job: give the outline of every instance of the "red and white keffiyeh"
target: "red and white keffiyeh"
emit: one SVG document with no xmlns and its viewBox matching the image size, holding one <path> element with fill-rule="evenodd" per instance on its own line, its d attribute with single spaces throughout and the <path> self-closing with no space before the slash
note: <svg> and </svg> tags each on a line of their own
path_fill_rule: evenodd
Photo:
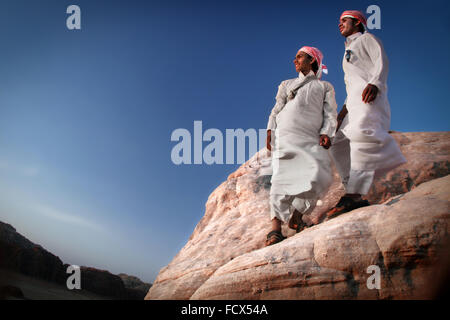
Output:
<svg viewBox="0 0 450 320">
<path fill-rule="evenodd" d="M 360 21 L 364 26 L 367 31 L 367 22 L 366 18 L 362 12 L 355 10 L 345 10 L 341 15 L 340 19 L 342 19 L 348 17 L 356 19 Z"/>
<path fill-rule="evenodd" d="M 326 66 L 322 64 L 323 56 L 322 52 L 318 49 L 314 47 L 304 46 L 298 51 L 301 51 L 309 55 L 314 58 L 317 62 L 319 68 L 316 74 L 317 78 L 321 79 L 322 72 L 326 74 L 328 74 L 328 70 Z"/>
</svg>

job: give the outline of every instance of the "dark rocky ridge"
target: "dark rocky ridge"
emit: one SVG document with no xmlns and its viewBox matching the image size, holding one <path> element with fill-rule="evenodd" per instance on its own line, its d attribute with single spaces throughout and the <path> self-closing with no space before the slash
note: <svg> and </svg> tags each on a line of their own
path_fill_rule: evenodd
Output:
<svg viewBox="0 0 450 320">
<path fill-rule="evenodd" d="M 35 244 L 17 232 L 15 228 L 8 224 L 0 222 L 0 269 L 5 269 L 12 270 L 31 277 L 56 283 L 65 287 L 67 278 L 69 276 L 66 272 L 68 264 L 63 264 L 60 258 L 54 255 L 39 245 Z M 121 276 L 112 274 L 108 271 L 89 267 L 81 266 L 81 288 L 91 292 L 108 298 L 128 300 L 142 300 L 147 292 L 151 285 L 141 281 L 137 277 L 127 276 L 124 281 Z"/>
</svg>

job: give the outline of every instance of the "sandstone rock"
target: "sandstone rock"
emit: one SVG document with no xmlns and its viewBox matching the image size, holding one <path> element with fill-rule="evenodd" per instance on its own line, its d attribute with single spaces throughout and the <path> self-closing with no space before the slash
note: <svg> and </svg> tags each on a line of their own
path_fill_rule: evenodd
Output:
<svg viewBox="0 0 450 320">
<path fill-rule="evenodd" d="M 416 296 L 416 291 L 408 285 L 421 286 L 408 280 L 400 280 L 399 272 L 404 279 L 420 279 L 415 273 L 428 270 L 426 264 L 436 262 L 431 254 L 438 248 L 442 227 L 420 217 L 444 221 L 444 209 L 448 211 L 448 204 L 444 198 L 434 203 L 432 194 L 422 201 L 412 199 L 416 194 L 393 199 L 391 204 L 360 209 L 311 228 L 297 235 L 292 231 L 284 229 L 283 233 L 293 236 L 274 247 L 263 248 L 265 236 L 270 230 L 268 196 L 270 188 L 270 176 L 262 175 L 263 165 L 267 160 L 266 153 L 263 149 L 235 172 L 211 194 L 206 204 L 205 214 L 196 227 L 188 242 L 167 267 L 162 269 L 145 299 L 209 299 L 215 298 L 258 299 L 262 298 L 295 299 L 306 297 L 319 299 L 330 298 L 399 298 Z M 368 196 L 371 203 L 381 203 L 394 196 L 406 193 L 424 182 L 450 174 L 450 132 L 433 133 L 391 133 L 399 144 L 408 162 L 376 180 Z M 321 200 L 322 204 L 305 220 L 310 224 L 324 221 L 324 211 L 335 204 L 344 191 L 336 173 L 335 180 L 328 194 Z M 384 272 L 393 276 L 383 278 L 385 290 L 379 295 L 365 288 L 363 281 L 367 276 L 364 269 L 371 264 L 379 264 Z M 412 242 L 415 235 L 420 235 L 429 240 L 425 245 L 432 249 L 424 252 L 414 251 Z M 419 259 L 421 268 L 414 268 L 412 262 Z M 397 283 L 401 285 L 396 291 L 395 286 L 386 283 Z M 331 240 L 336 243 L 331 246 L 326 245 Z M 411 224 L 402 224 L 403 218 Z M 426 216 L 421 210 L 429 210 Z M 216 291 L 210 288 L 218 286 Z M 396 238 L 397 233 L 403 235 Z"/>
<path fill-rule="evenodd" d="M 444 247 L 450 231 L 450 194 L 447 190 L 450 186 L 450 176 L 425 183 L 405 195 L 387 203 L 359 209 L 308 229 L 276 245 L 245 254 L 222 266 L 192 295 L 191 299 L 400 299 L 415 299 L 430 298 L 429 286 L 435 266 L 439 264 L 440 250 L 449 249 Z M 380 290 L 368 288 L 367 281 L 372 272 L 367 273 L 367 268 L 373 265 L 379 266 L 381 273 Z"/>
</svg>

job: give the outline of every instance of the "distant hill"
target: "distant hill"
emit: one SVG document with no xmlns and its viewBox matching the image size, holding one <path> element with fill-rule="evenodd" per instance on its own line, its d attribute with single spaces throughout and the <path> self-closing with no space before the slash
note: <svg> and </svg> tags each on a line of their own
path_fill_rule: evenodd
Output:
<svg viewBox="0 0 450 320">
<path fill-rule="evenodd" d="M 122 273 L 118 274 L 118 275 L 122 280 L 126 288 L 142 290 L 146 292 L 150 289 L 151 285 L 151 284 L 143 282 L 138 278 L 134 276 L 129 275 Z"/>
<path fill-rule="evenodd" d="M 81 290 L 67 290 L 66 281 L 69 276 L 66 272 L 68 265 L 63 263 L 60 258 L 54 255 L 41 246 L 32 242 L 16 231 L 14 227 L 6 223 L 0 222 L 0 297 L 10 292 L 22 292 L 27 299 L 27 291 L 36 298 L 49 299 L 57 298 L 68 299 L 102 299 L 142 300 L 152 285 L 142 282 L 139 278 L 123 274 L 119 275 L 112 274 L 108 271 L 81 266 Z M 87 291 L 94 294 L 76 295 Z M 30 278 L 25 282 L 26 277 Z"/>
<path fill-rule="evenodd" d="M 138 278 L 134 276 L 125 274 L 123 273 L 118 274 L 118 275 L 122 280 L 125 286 L 125 287 L 128 291 L 129 295 L 132 295 L 133 291 L 136 295 L 136 299 L 140 300 L 144 299 L 145 296 L 151 287 L 152 285 L 148 283 L 146 283 L 142 281 Z"/>
</svg>

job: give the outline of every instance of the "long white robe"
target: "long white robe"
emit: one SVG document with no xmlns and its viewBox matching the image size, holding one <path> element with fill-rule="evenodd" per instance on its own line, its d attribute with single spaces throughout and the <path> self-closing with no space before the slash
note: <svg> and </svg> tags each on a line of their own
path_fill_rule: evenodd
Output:
<svg viewBox="0 0 450 320">
<path fill-rule="evenodd" d="M 388 132 L 390 125 L 390 107 L 387 96 L 388 59 L 381 43 L 376 37 L 369 33 L 356 33 L 346 38 L 346 52 L 350 50 L 350 58 L 348 62 L 345 53 L 343 59 L 343 67 L 345 74 L 345 81 L 347 93 L 346 105 L 348 112 L 339 131 L 336 135 L 331 151 L 337 167 L 342 177 L 342 172 L 349 172 L 349 170 L 375 170 L 394 167 L 406 162 L 396 142 Z M 372 84 L 377 86 L 379 90 L 376 99 L 370 103 L 363 103 L 361 94 L 368 84 Z M 345 143 L 345 139 L 350 140 Z"/>
<path fill-rule="evenodd" d="M 321 133 L 333 138 L 336 128 L 337 108 L 333 86 L 329 82 L 318 80 L 312 72 L 305 77 L 301 72 L 298 78 L 286 80 L 281 83 L 276 98 L 277 102 L 269 119 L 267 130 L 276 130 L 272 134 L 272 164 L 273 172 L 271 182 L 271 195 L 289 195 L 312 199 L 317 199 L 326 192 L 332 182 L 331 161 L 328 151 L 318 144 Z M 309 80 L 304 86 L 299 89 L 294 99 L 288 101 L 289 92 L 301 82 Z M 314 79 L 305 79 L 312 76 Z"/>
</svg>

